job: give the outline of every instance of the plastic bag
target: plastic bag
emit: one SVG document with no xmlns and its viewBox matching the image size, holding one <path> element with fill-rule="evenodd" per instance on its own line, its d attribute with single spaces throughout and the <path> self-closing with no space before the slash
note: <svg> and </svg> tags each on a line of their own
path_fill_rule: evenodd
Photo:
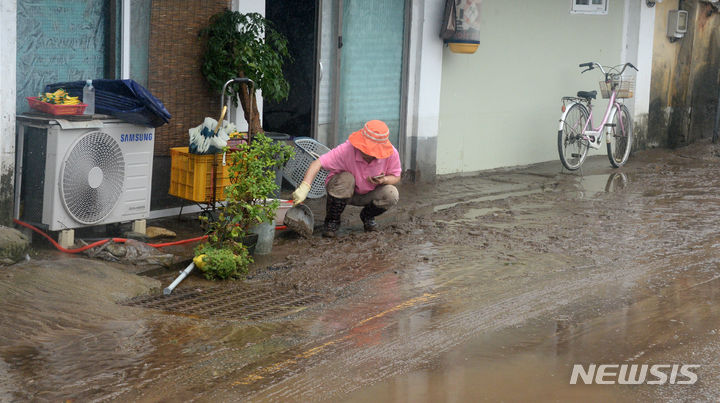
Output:
<svg viewBox="0 0 720 403">
<path fill-rule="evenodd" d="M 201 125 L 193 128 L 189 129 L 189 152 L 192 154 L 213 154 L 223 152 L 224 147 L 226 147 L 231 133 L 236 132 L 236 127 L 233 123 L 223 120 L 219 129 L 215 133 L 218 123 L 214 118 L 206 117 Z"/>
</svg>

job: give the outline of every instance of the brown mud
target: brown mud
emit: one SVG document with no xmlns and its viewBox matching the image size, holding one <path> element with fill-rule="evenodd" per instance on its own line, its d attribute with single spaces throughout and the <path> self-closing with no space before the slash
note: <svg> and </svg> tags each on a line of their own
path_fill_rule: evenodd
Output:
<svg viewBox="0 0 720 403">
<path fill-rule="evenodd" d="M 277 234 L 271 255 L 258 258 L 242 287 L 273 290 L 272 299 L 232 301 L 249 309 L 280 303 L 282 294 L 296 299 L 312 295 L 311 302 L 253 320 L 193 314 L 177 304 L 173 313 L 122 304 L 137 295 L 157 295 L 178 273 L 160 270 L 150 278 L 133 274 L 139 269 L 41 251 L 29 262 L 0 270 L 0 320 L 0 400 L 7 401 L 282 401 L 345 400 L 353 401 L 602 400 L 718 400 L 720 387 L 720 304 L 720 242 L 719 147 L 703 142 L 678 150 L 652 150 L 634 154 L 626 167 L 613 171 L 604 155 L 589 158 L 581 172 L 563 173 L 558 162 L 443 179 L 434 184 L 401 186 L 401 205 L 378 218 L 380 233 L 364 234 L 356 206 L 346 208 L 339 238 L 303 237 L 287 232 Z M 569 385 L 572 364 L 645 364 L 699 364 L 696 385 Z M 179 285 L 176 292 L 201 294 L 221 284 L 206 282 L 195 273 Z M 195 221 L 160 220 L 183 237 L 201 232 Z M 324 215 L 322 200 L 310 200 L 317 226 Z M 173 247 L 169 252 L 187 256 L 192 247 Z"/>
</svg>

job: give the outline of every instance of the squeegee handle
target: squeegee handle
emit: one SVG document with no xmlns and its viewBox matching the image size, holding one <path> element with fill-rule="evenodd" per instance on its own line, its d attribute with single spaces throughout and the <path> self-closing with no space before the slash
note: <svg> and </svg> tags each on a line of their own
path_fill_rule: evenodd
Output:
<svg viewBox="0 0 720 403">
<path fill-rule="evenodd" d="M 226 114 L 227 110 L 227 106 L 225 105 L 224 105 L 220 115 L 220 117 L 216 126 L 215 131 L 216 136 L 221 126 L 221 124 Z"/>
</svg>

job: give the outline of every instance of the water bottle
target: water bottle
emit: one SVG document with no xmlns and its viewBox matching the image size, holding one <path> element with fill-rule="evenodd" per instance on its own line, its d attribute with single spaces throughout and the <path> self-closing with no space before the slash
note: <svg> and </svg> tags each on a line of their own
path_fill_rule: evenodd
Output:
<svg viewBox="0 0 720 403">
<path fill-rule="evenodd" d="M 93 115 L 95 112 L 95 89 L 92 84 L 92 80 L 86 80 L 86 83 L 83 89 L 83 101 L 87 106 L 84 112 L 85 115 Z"/>
</svg>

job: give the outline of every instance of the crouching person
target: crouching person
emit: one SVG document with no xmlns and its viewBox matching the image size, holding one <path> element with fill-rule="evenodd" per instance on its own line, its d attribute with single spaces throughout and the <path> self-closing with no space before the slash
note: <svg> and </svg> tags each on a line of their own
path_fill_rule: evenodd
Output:
<svg viewBox="0 0 720 403">
<path fill-rule="evenodd" d="M 364 207 L 359 214 L 366 232 L 377 231 L 375 217 L 383 213 L 396 204 L 399 199 L 399 193 L 394 185 L 400 182 L 401 166 L 398 152 L 389 141 L 389 129 L 383 121 L 373 120 L 366 123 L 363 128 L 351 134 L 348 140 L 321 156 L 308 167 L 303 180 L 293 194 L 294 205 L 304 201 L 310 189 L 310 185 L 322 167 L 330 172 L 326 181 L 327 198 L 324 237 L 335 237 L 341 222 L 341 215 L 347 204 Z"/>
</svg>

